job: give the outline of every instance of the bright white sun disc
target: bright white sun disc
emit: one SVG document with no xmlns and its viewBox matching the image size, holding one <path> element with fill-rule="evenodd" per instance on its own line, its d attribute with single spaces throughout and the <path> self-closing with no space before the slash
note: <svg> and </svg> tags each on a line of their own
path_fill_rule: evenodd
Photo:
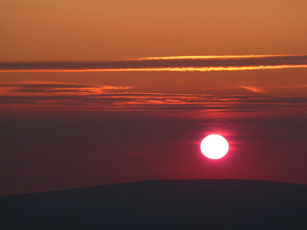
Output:
<svg viewBox="0 0 307 230">
<path fill-rule="evenodd" d="M 227 153 L 229 149 L 229 145 L 227 141 L 223 136 L 217 134 L 213 134 L 206 137 L 202 140 L 200 148 L 201 148 L 201 151 L 205 157 L 212 159 L 219 159 L 225 156 Z"/>
</svg>

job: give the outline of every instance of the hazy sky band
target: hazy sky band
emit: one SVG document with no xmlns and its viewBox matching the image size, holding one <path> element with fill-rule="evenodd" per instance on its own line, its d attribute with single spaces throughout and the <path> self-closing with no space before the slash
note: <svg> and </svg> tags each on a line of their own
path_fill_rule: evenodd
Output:
<svg viewBox="0 0 307 230">
<path fill-rule="evenodd" d="M 208 71 L 231 70 L 243 70 L 266 69 L 299 68 L 307 68 L 307 55 L 267 55 L 269 56 L 262 55 L 256 56 L 218 56 L 210 57 L 206 56 L 176 57 L 160 57 L 137 59 L 110 61 L 77 61 L 59 62 L 55 61 L 49 62 L 0 62 L 0 72 L 36 72 L 44 71 L 67 72 L 82 71 L 86 72 L 97 71 Z"/>
</svg>

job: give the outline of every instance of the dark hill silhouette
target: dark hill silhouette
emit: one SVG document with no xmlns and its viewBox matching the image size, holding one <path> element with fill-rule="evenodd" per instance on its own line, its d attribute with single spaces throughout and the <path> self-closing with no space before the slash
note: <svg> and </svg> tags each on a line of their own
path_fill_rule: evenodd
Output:
<svg viewBox="0 0 307 230">
<path fill-rule="evenodd" d="M 184 229 L 306 229 L 307 225 L 307 185 L 303 185 L 261 181 L 235 180 L 164 180 L 160 181 L 148 181 L 100 186 L 94 187 L 53 192 L 48 192 L 33 194 L 6 196 L 0 197 L 0 229 L 141 229 L 176 229 L 184 227 Z"/>
</svg>

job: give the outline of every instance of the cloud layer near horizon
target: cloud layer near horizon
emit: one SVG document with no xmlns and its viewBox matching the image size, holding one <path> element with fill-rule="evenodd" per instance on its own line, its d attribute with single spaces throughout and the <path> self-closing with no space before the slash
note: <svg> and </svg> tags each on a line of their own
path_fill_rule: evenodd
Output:
<svg viewBox="0 0 307 230">
<path fill-rule="evenodd" d="M 227 71 L 246 70 L 269 69 L 298 68 L 307 68 L 307 55 L 229 55 L 227 56 L 192 56 L 156 57 L 132 59 L 109 61 L 73 61 L 63 62 L 59 61 L 43 62 L 0 62 L 0 72 L 82 72 L 125 71 Z"/>
<path fill-rule="evenodd" d="M 16 110 L 25 111 L 38 110 L 42 111 L 47 110 L 57 110 L 68 111 L 72 110 L 93 111 L 138 111 L 142 110 L 153 111 L 195 111 L 228 112 L 232 113 L 237 112 L 250 112 L 263 111 L 272 112 L 281 109 L 285 109 L 289 111 L 293 109 L 297 112 L 300 106 L 304 115 L 306 111 L 307 98 L 303 97 L 275 96 L 263 94 L 264 89 L 253 86 L 239 85 L 237 90 L 233 89 L 233 94 L 226 95 L 222 94 L 207 93 L 179 93 L 143 92 L 137 91 L 133 87 L 125 86 L 96 85 L 55 82 L 20 82 L 18 83 L 10 83 L 0 84 L 0 111 L 12 111 Z M 250 91 L 254 94 L 244 94 L 242 90 Z M 266 110 L 270 107 L 270 111 Z"/>
</svg>

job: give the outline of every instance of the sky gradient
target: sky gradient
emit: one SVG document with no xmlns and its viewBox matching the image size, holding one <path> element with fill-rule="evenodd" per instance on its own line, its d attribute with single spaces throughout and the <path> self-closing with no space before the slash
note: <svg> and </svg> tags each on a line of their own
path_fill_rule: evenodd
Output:
<svg viewBox="0 0 307 230">
<path fill-rule="evenodd" d="M 307 184 L 307 141 L 307 44 L 306 14 L 307 2 L 303 0 L 230 1 L 222 0 L 204 0 L 180 1 L 170 0 L 146 2 L 139 0 L 124 1 L 72 0 L 43 1 L 39 0 L 2 0 L 0 4 L 0 127 L 1 145 L 0 178 L 1 183 L 0 194 L 24 193 L 150 179 L 216 179 L 227 178 L 272 180 Z M 230 153 L 217 162 L 203 158 L 199 148 L 200 141 L 210 133 L 218 133 L 226 137 L 230 144 Z"/>
</svg>

